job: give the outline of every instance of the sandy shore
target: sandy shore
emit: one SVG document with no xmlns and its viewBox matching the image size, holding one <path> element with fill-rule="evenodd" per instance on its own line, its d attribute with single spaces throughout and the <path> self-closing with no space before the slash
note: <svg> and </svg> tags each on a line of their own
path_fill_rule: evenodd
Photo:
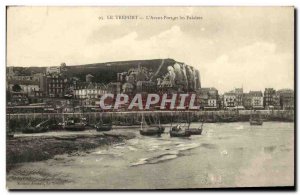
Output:
<svg viewBox="0 0 300 195">
<path fill-rule="evenodd" d="M 16 134 L 14 138 L 10 139 L 7 139 L 6 159 L 7 169 L 8 173 L 17 163 L 30 162 L 45 160 L 52 158 L 56 155 L 65 154 L 71 154 L 75 152 L 86 151 L 98 147 L 104 146 L 108 146 L 112 144 L 122 142 L 128 139 L 134 138 L 135 134 L 131 132 L 119 131 L 112 130 L 114 131 L 104 132 L 89 131 L 79 132 L 49 132 L 41 134 Z"/>
</svg>

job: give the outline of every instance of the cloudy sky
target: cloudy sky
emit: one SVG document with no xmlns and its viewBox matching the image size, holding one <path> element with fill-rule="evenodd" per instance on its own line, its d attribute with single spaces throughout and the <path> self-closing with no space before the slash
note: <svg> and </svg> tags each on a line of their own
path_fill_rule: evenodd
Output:
<svg viewBox="0 0 300 195">
<path fill-rule="evenodd" d="M 154 7 L 150 8 L 136 7 L 127 8 L 117 7 L 113 8 L 89 7 L 66 7 L 62 8 L 54 7 L 10 7 L 7 12 L 7 66 L 54 66 L 64 62 L 68 65 L 72 65 L 114 61 L 145 59 L 170 58 L 194 66 L 200 71 L 202 87 L 215 87 L 222 92 L 243 86 L 245 91 L 252 89 L 262 90 L 266 87 L 283 88 L 293 88 L 294 80 L 294 35 L 293 18 L 294 10 L 290 7 L 264 8 L 254 7 L 250 8 L 232 7 L 223 8 L 219 7 Z M 202 19 L 194 20 L 145 20 L 146 16 L 162 17 L 167 16 L 180 17 L 193 16 L 202 17 Z M 117 15 L 136 15 L 145 19 L 131 20 L 109 20 L 105 17 Z M 104 17 L 103 21 L 98 19 Z"/>
</svg>

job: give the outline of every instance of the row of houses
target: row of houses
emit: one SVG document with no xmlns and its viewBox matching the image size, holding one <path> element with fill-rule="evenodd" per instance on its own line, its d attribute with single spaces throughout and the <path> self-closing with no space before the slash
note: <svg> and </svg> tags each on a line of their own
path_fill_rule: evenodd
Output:
<svg viewBox="0 0 300 195">
<path fill-rule="evenodd" d="M 282 109 L 287 110 L 294 109 L 294 91 L 290 89 L 281 89 L 277 91 L 272 88 L 265 88 L 264 92 L 260 91 L 251 91 L 247 93 L 244 93 L 242 88 L 237 88 L 231 91 L 227 92 L 222 95 L 218 95 L 218 90 L 215 88 L 202 88 L 197 92 L 198 98 L 198 102 L 201 109 L 206 110 L 231 109 L 265 109 L 277 109 L 275 110 Z"/>
<path fill-rule="evenodd" d="M 135 93 L 158 93 L 167 86 L 160 82 L 157 83 L 149 79 L 153 73 L 142 67 L 132 68 L 127 72 L 117 73 L 117 82 L 113 82 L 106 84 L 93 82 L 94 75 L 89 74 L 85 76 L 85 82 L 75 77 L 68 77 L 66 73 L 66 66 L 63 62 L 60 67 L 51 67 L 47 68 L 45 73 L 39 73 L 28 76 L 17 75 L 10 67 L 7 73 L 7 80 L 8 102 L 12 105 L 25 105 L 31 103 L 44 102 L 44 98 L 61 98 L 76 99 L 86 105 L 96 105 L 102 95 L 109 93 L 117 94 L 122 93 L 132 94 Z M 196 91 L 198 104 L 202 110 L 233 109 L 294 109 L 294 91 L 290 89 L 286 89 L 276 90 L 272 88 L 267 88 L 263 91 L 252 91 L 245 93 L 242 88 L 238 88 L 220 95 L 217 89 L 213 88 L 201 88 Z M 179 93 L 178 89 L 168 92 L 172 93 Z M 172 87 L 167 89 L 173 89 Z"/>
</svg>

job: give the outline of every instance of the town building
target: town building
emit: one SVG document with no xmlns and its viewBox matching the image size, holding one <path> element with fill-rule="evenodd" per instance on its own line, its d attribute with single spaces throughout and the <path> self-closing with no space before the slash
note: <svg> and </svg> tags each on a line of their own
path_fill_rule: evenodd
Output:
<svg viewBox="0 0 300 195">
<path fill-rule="evenodd" d="M 43 75 L 40 80 L 40 90 L 43 92 L 44 96 L 53 98 L 56 97 L 63 97 L 65 92 L 65 78 L 61 76 L 57 75 L 53 74 L 55 75 L 46 75 L 48 76 Z"/>
<path fill-rule="evenodd" d="M 264 108 L 263 101 L 263 93 L 260 91 L 250 91 L 249 94 L 250 98 L 251 96 L 251 101 L 252 109 L 262 109 Z"/>
<path fill-rule="evenodd" d="M 280 101 L 281 107 L 283 110 L 293 110 L 294 108 L 294 90 L 288 89 L 280 89 L 282 90 L 278 90 L 278 93 L 280 97 Z"/>
<path fill-rule="evenodd" d="M 277 91 L 273 96 L 272 98 L 273 104 L 272 102 L 273 108 L 273 109 L 278 110 L 280 110 L 281 109 L 280 96 Z"/>
<path fill-rule="evenodd" d="M 218 97 L 219 97 L 217 89 L 213 87 L 209 88 L 200 88 L 196 93 L 198 97 L 197 99 L 199 106 L 200 104 L 200 109 L 209 110 L 214 110 L 219 109 Z"/>
<path fill-rule="evenodd" d="M 251 110 L 252 108 L 252 96 L 248 93 L 244 93 L 243 101 L 243 105 L 246 110 Z"/>
<path fill-rule="evenodd" d="M 61 68 L 58 66 L 55 66 L 51 67 L 47 67 L 46 69 L 46 73 L 47 75 L 56 74 L 60 74 L 61 72 Z"/>
<path fill-rule="evenodd" d="M 16 92 L 12 91 L 8 93 L 7 104 L 10 106 L 15 106 L 28 105 L 29 103 L 28 95 L 26 93 L 22 92 Z"/>
<path fill-rule="evenodd" d="M 236 105 L 236 94 L 233 92 L 226 92 L 228 93 L 224 93 L 224 108 L 226 109 L 230 108 L 234 108 Z"/>
<path fill-rule="evenodd" d="M 101 83 L 83 82 L 82 83 L 78 83 L 76 88 L 74 90 L 74 94 L 75 98 L 82 99 L 98 99 L 103 95 L 107 93 L 107 89 L 105 85 Z"/>
<path fill-rule="evenodd" d="M 55 75 L 66 76 L 65 74 L 67 71 L 67 67 L 65 63 L 61 63 L 60 66 L 55 66 L 47 67 L 46 70 L 46 75 Z"/>
<path fill-rule="evenodd" d="M 243 88 L 235 88 L 234 92 L 236 96 L 235 102 L 236 100 L 235 104 L 238 110 L 239 109 L 244 109 L 243 100 L 243 99 L 245 95 L 243 91 Z"/>
<path fill-rule="evenodd" d="M 39 83 L 38 81 L 30 80 L 8 80 L 7 83 L 7 89 L 8 91 L 22 92 L 28 96 L 32 97 L 34 96 L 36 91 L 39 91 Z M 17 87 L 21 89 L 16 91 L 14 89 L 14 88 Z"/>
<path fill-rule="evenodd" d="M 275 90 L 272 88 L 265 88 L 264 95 L 264 108 L 267 109 L 274 109 L 274 101 L 273 99 L 276 94 L 276 90 Z"/>
</svg>

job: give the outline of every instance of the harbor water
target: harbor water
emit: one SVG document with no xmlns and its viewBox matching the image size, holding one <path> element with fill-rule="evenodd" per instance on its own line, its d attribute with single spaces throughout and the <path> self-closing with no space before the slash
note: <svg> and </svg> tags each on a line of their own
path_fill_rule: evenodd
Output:
<svg viewBox="0 0 300 195">
<path fill-rule="evenodd" d="M 124 143 L 94 149 L 87 152 L 61 155 L 45 161 L 20 164 L 7 174 L 7 187 L 15 189 L 37 188 L 76 189 L 157 189 L 231 187 L 270 186 L 289 186 L 294 185 L 294 123 L 280 122 L 266 122 L 261 126 L 250 126 L 249 122 L 238 122 L 234 123 L 212 123 L 204 124 L 202 135 L 191 136 L 190 138 L 170 138 L 168 132 L 170 128 L 166 127 L 165 133 L 160 137 L 148 137 L 139 135 L 139 128 L 133 129 L 124 129 L 124 131 L 131 131 L 136 133 L 136 138 L 128 140 Z M 192 123 L 192 127 L 197 127 L 201 123 Z"/>
</svg>

